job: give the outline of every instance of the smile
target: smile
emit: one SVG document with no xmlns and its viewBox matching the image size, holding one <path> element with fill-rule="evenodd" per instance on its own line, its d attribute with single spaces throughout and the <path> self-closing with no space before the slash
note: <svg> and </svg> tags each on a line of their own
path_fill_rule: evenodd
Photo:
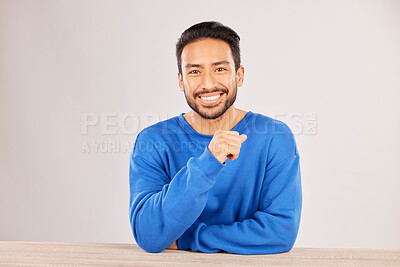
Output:
<svg viewBox="0 0 400 267">
<path fill-rule="evenodd" d="M 205 105 L 215 104 L 219 102 L 221 97 L 224 94 L 222 93 L 211 93 L 213 94 L 208 94 L 198 97 L 200 98 L 202 103 L 207 104 Z"/>
</svg>

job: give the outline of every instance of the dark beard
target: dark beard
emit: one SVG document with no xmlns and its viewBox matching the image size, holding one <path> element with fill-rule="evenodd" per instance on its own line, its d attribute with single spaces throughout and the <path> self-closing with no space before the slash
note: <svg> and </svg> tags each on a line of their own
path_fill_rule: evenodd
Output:
<svg viewBox="0 0 400 267">
<path fill-rule="evenodd" d="M 236 99 L 237 95 L 237 86 L 234 91 L 234 95 L 231 97 L 228 96 L 228 91 L 225 89 L 218 89 L 211 92 L 217 91 L 221 91 L 224 92 L 227 96 L 227 100 L 222 110 L 213 114 L 209 115 L 201 112 L 195 100 L 199 94 L 195 95 L 194 101 L 189 100 L 186 94 L 186 90 L 184 90 L 185 97 L 187 102 L 191 109 L 195 111 L 198 115 L 205 119 L 210 120 L 212 120 L 218 118 L 223 115 L 226 111 L 228 109 L 232 106 Z M 218 104 L 211 106 L 204 106 L 202 107 L 210 109 L 216 107 Z"/>
</svg>

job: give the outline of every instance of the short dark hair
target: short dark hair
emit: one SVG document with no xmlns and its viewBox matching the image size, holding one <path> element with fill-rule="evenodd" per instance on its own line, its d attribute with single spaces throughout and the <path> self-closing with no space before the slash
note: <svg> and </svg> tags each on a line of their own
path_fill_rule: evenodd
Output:
<svg viewBox="0 0 400 267">
<path fill-rule="evenodd" d="M 219 22 L 213 21 L 206 21 L 194 25 L 184 31 L 176 44 L 176 51 L 177 61 L 179 73 L 183 74 L 182 73 L 181 55 L 184 48 L 188 44 L 196 41 L 202 39 L 210 38 L 224 41 L 229 44 L 231 49 L 236 71 L 239 69 L 241 61 L 240 56 L 240 49 L 239 44 L 240 38 L 238 34 L 230 28 L 224 25 Z"/>
</svg>

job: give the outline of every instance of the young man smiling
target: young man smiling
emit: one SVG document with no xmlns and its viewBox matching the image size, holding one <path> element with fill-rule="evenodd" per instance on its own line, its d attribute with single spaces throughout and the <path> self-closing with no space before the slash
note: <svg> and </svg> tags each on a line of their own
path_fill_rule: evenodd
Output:
<svg viewBox="0 0 400 267">
<path fill-rule="evenodd" d="M 240 64 L 239 36 L 231 29 L 217 22 L 202 22 L 191 27 L 182 33 L 176 47 L 179 86 L 192 110 L 146 128 L 138 134 L 130 160 L 130 222 L 135 240 L 140 247 L 149 252 L 160 252 L 166 249 L 188 249 L 210 253 L 222 251 L 239 254 L 265 254 L 286 252 L 291 249 L 296 239 L 299 227 L 302 202 L 299 156 L 293 134 L 284 123 L 260 114 L 241 110 L 234 107 L 238 87 L 242 85 L 244 77 L 244 68 Z"/>
</svg>

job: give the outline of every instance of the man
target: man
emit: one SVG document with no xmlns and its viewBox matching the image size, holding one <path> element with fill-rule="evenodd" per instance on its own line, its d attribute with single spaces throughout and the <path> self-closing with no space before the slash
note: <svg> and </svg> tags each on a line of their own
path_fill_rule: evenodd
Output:
<svg viewBox="0 0 400 267">
<path fill-rule="evenodd" d="M 293 134 L 284 123 L 256 113 L 243 111 L 234 107 L 238 87 L 242 85 L 244 77 L 244 68 L 240 64 L 239 36 L 231 29 L 217 22 L 204 22 L 195 25 L 183 32 L 176 47 L 179 86 L 192 110 L 146 128 L 138 134 L 130 160 L 130 220 L 134 237 L 140 247 L 149 252 L 160 252 L 167 248 L 174 249 L 188 249 L 210 253 L 222 251 L 238 254 L 265 254 L 287 252 L 292 248 L 298 234 L 302 201 L 299 156 Z"/>
</svg>

